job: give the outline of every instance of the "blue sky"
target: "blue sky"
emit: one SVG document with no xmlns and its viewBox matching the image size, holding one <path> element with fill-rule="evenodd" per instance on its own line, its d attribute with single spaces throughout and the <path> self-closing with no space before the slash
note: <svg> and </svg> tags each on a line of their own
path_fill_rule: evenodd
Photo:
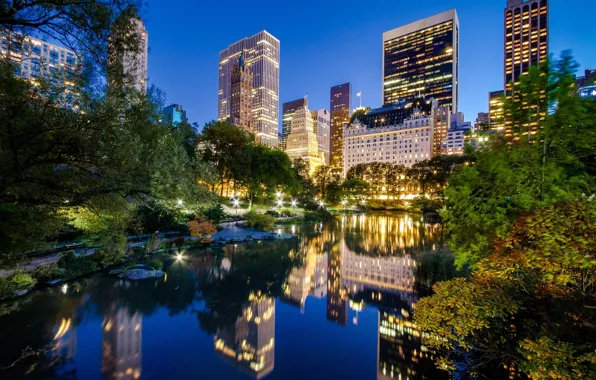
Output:
<svg viewBox="0 0 596 380">
<path fill-rule="evenodd" d="M 329 108 L 329 87 L 351 81 L 354 93 L 353 105 L 357 106 L 356 92 L 363 91 L 363 105 L 374 107 L 381 105 L 382 78 L 381 69 L 383 32 L 456 7 L 460 21 L 460 109 L 468 120 L 474 121 L 478 112 L 488 111 L 488 91 L 503 89 L 503 11 L 507 0 L 380 0 L 358 1 L 319 0 L 279 1 L 150 0 L 143 14 L 149 34 L 149 81 L 166 92 L 168 103 L 180 103 L 187 110 L 190 121 L 203 124 L 217 117 L 218 53 L 231 43 L 265 29 L 281 40 L 280 103 L 300 98 L 308 93 L 310 109 Z M 596 0 L 550 0 L 550 52 L 558 55 L 563 49 L 571 49 L 583 72 L 584 68 L 596 68 L 596 32 L 591 19 L 596 12 Z"/>
</svg>

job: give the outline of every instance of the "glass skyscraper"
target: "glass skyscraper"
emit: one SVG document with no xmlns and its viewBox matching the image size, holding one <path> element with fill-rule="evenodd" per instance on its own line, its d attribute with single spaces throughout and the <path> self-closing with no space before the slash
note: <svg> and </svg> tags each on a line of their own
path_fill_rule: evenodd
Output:
<svg viewBox="0 0 596 380">
<path fill-rule="evenodd" d="M 330 95 L 331 125 L 331 141 L 330 162 L 330 166 L 336 169 L 342 169 L 343 165 L 343 138 L 344 126 L 349 123 L 351 114 L 351 96 L 352 88 L 350 83 L 346 83 L 331 88 Z"/>
<path fill-rule="evenodd" d="M 233 65 L 237 63 L 241 53 L 244 51 L 245 57 L 245 64 L 253 75 L 252 116 L 253 121 L 252 126 L 257 142 L 270 146 L 278 147 L 279 93 L 280 41 L 266 31 L 261 31 L 253 36 L 237 41 L 220 52 L 219 59 L 218 120 L 225 120 L 230 118 L 231 94 L 231 77 Z"/>
<path fill-rule="evenodd" d="M 166 124 L 171 127 L 176 126 L 183 122 L 188 122 L 188 119 L 186 113 L 180 104 L 173 104 L 168 106 L 163 109 L 162 116 L 162 122 Z"/>
<path fill-rule="evenodd" d="M 438 101 L 439 106 L 450 106 L 452 112 L 457 112 L 458 104 L 458 69 L 459 47 L 459 23 L 456 10 L 452 9 L 437 15 L 394 29 L 383 34 L 383 101 L 385 105 L 418 97 L 433 98 Z"/>
</svg>

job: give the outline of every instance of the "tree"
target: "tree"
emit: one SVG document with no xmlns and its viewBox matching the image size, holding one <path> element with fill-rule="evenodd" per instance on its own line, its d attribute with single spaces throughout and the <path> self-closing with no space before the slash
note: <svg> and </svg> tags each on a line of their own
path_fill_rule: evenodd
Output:
<svg viewBox="0 0 596 380">
<path fill-rule="evenodd" d="M 348 198 L 359 202 L 365 200 L 368 194 L 369 190 L 369 185 L 364 181 L 360 179 L 356 178 L 350 178 L 345 181 L 342 186 L 342 193 L 346 195 Z"/>
<path fill-rule="evenodd" d="M 315 171 L 313 174 L 313 179 L 315 183 L 318 188 L 319 193 L 322 199 L 328 200 L 328 190 L 330 186 L 337 187 L 340 183 L 340 179 L 332 169 L 332 168 L 326 165 L 321 165 L 315 169 Z"/>
<path fill-rule="evenodd" d="M 422 161 L 415 164 L 408 171 L 408 175 L 413 181 L 417 182 L 421 194 L 425 195 L 432 199 L 438 199 L 444 203 L 445 201 L 445 194 L 444 192 L 447 187 L 449 178 L 456 170 L 460 166 L 467 162 L 467 157 L 463 156 L 441 156 L 436 156 L 429 160 Z"/>
<path fill-rule="evenodd" d="M 473 368 L 498 364 L 517 367 L 519 371 L 535 379 L 592 378 L 596 375 L 594 342 L 596 338 L 595 318 L 596 288 L 596 202 L 587 198 L 538 208 L 534 212 L 525 213 L 514 223 L 509 234 L 503 238 L 494 238 L 492 255 L 479 262 L 470 280 L 458 279 L 435 285 L 435 295 L 418 302 L 415 321 L 424 333 L 426 344 L 441 351 L 443 367 L 454 369 L 453 360 L 465 360 Z"/>
<path fill-rule="evenodd" d="M 489 254 L 491 238 L 505 236 L 510 229 L 512 222 L 522 213 L 544 205 L 552 204 L 584 194 L 594 194 L 596 187 L 595 165 L 596 149 L 596 104 L 593 100 L 580 98 L 575 94 L 573 73 L 575 64 L 568 53 L 563 53 L 560 61 L 542 66 L 539 75 L 534 68 L 531 74 L 515 86 L 515 96 L 507 101 L 505 118 L 511 126 L 513 133 L 510 137 L 501 137 L 491 149 L 478 152 L 470 152 L 470 165 L 460 167 L 449 179 L 449 188 L 445 190 L 447 211 L 443 215 L 450 233 L 449 245 L 455 250 L 458 266 L 469 264 L 473 266 Z M 552 112 L 544 117 L 543 99 L 536 99 L 536 93 L 542 94 Z M 528 102 L 533 104 L 528 110 L 523 107 Z M 531 125 L 541 126 L 532 131 Z M 524 135 L 528 131 L 532 132 L 530 136 Z"/>
</svg>

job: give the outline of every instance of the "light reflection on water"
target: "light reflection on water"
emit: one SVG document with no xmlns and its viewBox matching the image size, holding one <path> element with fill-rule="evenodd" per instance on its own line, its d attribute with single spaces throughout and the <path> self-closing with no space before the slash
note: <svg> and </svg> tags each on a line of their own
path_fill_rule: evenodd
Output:
<svg viewBox="0 0 596 380">
<path fill-rule="evenodd" d="M 160 378 L 265 378 L 269 379 L 328 378 L 331 363 L 342 363 L 333 367 L 334 376 L 346 379 L 359 378 L 397 379 L 438 378 L 447 376 L 432 366 L 433 353 L 421 344 L 419 332 L 411 320 L 419 297 L 416 292 L 417 256 L 442 246 L 441 225 L 424 225 L 419 216 L 403 214 L 363 214 L 339 217 L 335 222 L 310 226 L 288 226 L 281 229 L 302 236 L 298 241 L 270 242 L 227 246 L 223 250 L 197 253 L 181 262 L 167 263 L 167 278 L 133 283 L 98 275 L 60 288 L 43 290 L 17 301 L 17 311 L 0 316 L 0 368 L 14 362 L 25 347 L 46 350 L 38 357 L 28 356 L 0 374 L 2 378 L 19 377 L 26 373 L 31 377 L 68 377 L 117 379 Z"/>
</svg>

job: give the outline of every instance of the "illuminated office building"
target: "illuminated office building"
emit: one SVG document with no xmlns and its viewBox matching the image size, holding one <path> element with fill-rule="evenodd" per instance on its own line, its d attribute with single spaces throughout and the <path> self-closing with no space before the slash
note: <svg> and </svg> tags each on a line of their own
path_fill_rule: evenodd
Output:
<svg viewBox="0 0 596 380">
<path fill-rule="evenodd" d="M 330 95 L 331 130 L 330 153 L 330 166 L 341 171 L 343 164 L 343 138 L 344 126 L 348 124 L 350 120 L 352 106 L 351 97 L 352 88 L 350 83 L 346 83 L 331 88 Z"/>
<path fill-rule="evenodd" d="M 324 159 L 318 149 L 318 138 L 314 131 L 313 119 L 311 114 L 307 107 L 303 107 L 296 110 L 292 118 L 291 125 L 291 131 L 287 139 L 285 152 L 291 160 L 302 159 L 307 163 L 310 175 L 312 175 L 316 169 L 324 163 Z"/>
<path fill-rule="evenodd" d="M 459 22 L 457 12 L 453 9 L 384 33 L 383 34 L 383 104 L 387 105 L 403 100 L 409 100 L 417 97 L 432 98 L 438 101 L 439 106 L 449 106 L 452 113 L 458 110 L 458 89 L 459 29 Z"/>
<path fill-rule="evenodd" d="M 243 50 L 245 55 L 245 65 L 253 75 L 252 92 L 252 129 L 255 134 L 256 142 L 273 147 L 278 147 L 279 97 L 280 42 L 280 41 L 266 31 L 262 31 L 252 36 L 245 38 L 230 45 L 219 54 L 218 118 L 221 122 L 231 117 L 231 78 L 233 66 L 238 60 Z"/>
<path fill-rule="evenodd" d="M 585 76 L 576 79 L 576 85 L 578 89 L 578 96 L 585 98 L 596 98 L 596 70 L 585 70 Z"/>
<path fill-rule="evenodd" d="M 303 98 L 299 99 L 284 103 L 283 102 L 282 109 L 282 129 L 281 136 L 282 134 L 281 142 L 281 146 L 284 151 L 286 148 L 287 138 L 291 131 L 291 125 L 294 114 L 298 109 L 306 107 L 308 108 L 308 97 L 306 96 Z"/>
<path fill-rule="evenodd" d="M 132 313 L 125 307 L 116 308 L 114 305 L 112 310 L 108 312 L 104 318 L 102 325 L 102 358 L 101 371 L 106 379 L 123 380 L 132 380 L 141 378 L 142 355 L 142 316 L 139 312 Z"/>
<path fill-rule="evenodd" d="M 489 92 L 489 125 L 490 129 L 494 131 L 501 132 L 504 130 L 504 112 L 505 92 L 503 90 L 499 91 Z"/>
<path fill-rule="evenodd" d="M 148 33 L 142 20 L 138 18 L 133 19 L 134 32 L 138 39 L 137 51 L 129 51 L 122 53 L 114 49 L 115 44 L 110 44 L 109 55 L 109 62 L 113 69 L 109 72 L 112 77 L 108 79 L 111 84 L 116 84 L 121 83 L 125 87 L 134 89 L 141 94 L 145 94 L 147 90 L 148 58 Z M 112 34 L 109 39 L 119 38 Z M 128 35 L 122 38 L 128 38 Z"/>
<path fill-rule="evenodd" d="M 253 76 L 245 63 L 244 53 L 242 52 L 239 57 L 238 62 L 233 65 L 231 76 L 230 97 L 230 120 L 232 124 L 252 133 L 252 116 L 253 92 L 252 90 Z"/>
<path fill-rule="evenodd" d="M 322 153 L 324 156 L 324 164 L 329 165 L 330 143 L 330 116 L 329 112 L 325 108 L 320 110 L 316 110 L 311 112 L 313 120 L 313 125 L 314 131 L 317 136 L 318 141 L 319 153 Z"/>
<path fill-rule="evenodd" d="M 234 324 L 218 330 L 214 338 L 215 350 L 219 356 L 252 378 L 260 379 L 273 372 L 275 353 L 274 347 L 275 327 L 275 299 L 259 294 L 251 293 L 249 297 L 250 305 L 244 308 L 243 313 Z"/>
</svg>

